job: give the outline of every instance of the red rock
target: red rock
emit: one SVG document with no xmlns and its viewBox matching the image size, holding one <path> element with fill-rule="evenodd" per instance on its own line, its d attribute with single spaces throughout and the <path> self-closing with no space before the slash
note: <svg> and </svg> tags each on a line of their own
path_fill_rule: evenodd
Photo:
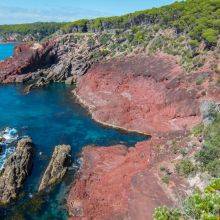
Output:
<svg viewBox="0 0 220 220">
<path fill-rule="evenodd" d="M 0 83 L 4 83 L 21 82 L 27 77 L 31 76 L 30 75 L 29 73 L 39 67 L 46 65 L 50 62 L 50 59 L 53 59 L 54 54 L 52 53 L 51 52 L 54 46 L 55 42 L 56 41 L 53 41 L 45 43 L 43 45 L 37 44 L 32 45 L 26 44 L 22 44 L 17 46 L 15 49 L 13 57 L 1 62 L 0 63 Z"/>
<path fill-rule="evenodd" d="M 137 144 L 135 148 L 129 148 L 119 145 L 111 147 L 87 147 L 83 149 L 83 165 L 80 171 L 79 177 L 71 189 L 68 200 L 69 213 L 73 216 L 71 219 L 95 219 L 99 220 L 112 219 L 150 219 L 152 214 L 153 209 L 159 205 L 165 204 L 170 205 L 172 203 L 158 184 L 154 175 L 150 170 L 151 165 L 155 158 L 150 143 L 144 142 Z"/>
<path fill-rule="evenodd" d="M 151 135 L 155 137 L 161 136 L 168 140 L 176 137 L 177 133 L 183 134 L 190 128 L 201 121 L 199 106 L 202 99 L 212 98 L 216 99 L 219 95 L 218 90 L 214 85 L 210 87 L 205 84 L 199 87 L 195 84 L 195 78 L 202 74 L 201 70 L 188 76 L 180 67 L 177 63 L 174 57 L 162 54 L 157 54 L 153 56 L 137 55 L 108 61 L 94 65 L 86 74 L 79 79 L 75 93 L 79 101 L 85 105 L 89 110 L 93 118 L 101 123 L 129 130 L 133 130 Z M 77 178 L 71 189 L 68 199 L 68 207 L 73 219 L 100 219 L 105 220 L 114 219 L 131 219 L 144 220 L 152 219 L 152 215 L 154 208 L 160 205 L 170 205 L 177 202 L 170 198 L 170 193 L 163 190 L 162 183 L 158 180 L 153 171 L 157 163 L 157 159 L 155 155 L 156 149 L 158 142 L 152 141 L 137 143 L 135 147 L 128 149 L 124 146 L 102 147 L 93 147 L 85 148 L 82 153 L 83 165 Z M 180 186 L 173 184 L 173 188 Z M 214 74 L 210 72 L 209 78 Z"/>
<path fill-rule="evenodd" d="M 129 130 L 133 130 L 144 133 L 149 134 L 180 131 L 189 128 L 198 123 L 200 119 L 199 110 L 199 103 L 196 95 L 198 91 L 191 92 L 190 85 L 187 81 L 185 75 L 173 57 L 160 54 L 153 56 L 136 56 L 119 60 L 117 59 L 103 63 L 99 63 L 89 70 L 87 74 L 80 79 L 76 90 L 76 94 L 81 102 L 85 104 L 89 109 L 93 117 L 96 121 L 120 127 Z"/>
</svg>

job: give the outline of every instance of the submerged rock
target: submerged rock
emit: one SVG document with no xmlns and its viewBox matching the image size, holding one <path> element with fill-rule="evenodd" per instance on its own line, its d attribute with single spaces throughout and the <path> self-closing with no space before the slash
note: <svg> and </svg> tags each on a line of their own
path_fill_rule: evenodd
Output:
<svg viewBox="0 0 220 220">
<path fill-rule="evenodd" d="M 46 189 L 47 187 L 51 186 L 56 183 L 60 181 L 64 176 L 67 170 L 70 165 L 71 161 L 71 154 L 70 156 L 71 147 L 68 145 L 60 145 L 56 147 L 55 148 L 51 160 L 44 174 L 39 187 L 38 191 L 42 191 Z"/>
<path fill-rule="evenodd" d="M 8 158 L 0 175 L 0 203 L 2 204 L 6 204 L 17 198 L 19 192 L 22 187 L 24 182 L 31 171 L 33 162 L 33 143 L 31 139 L 30 138 L 27 138 L 20 140 L 17 145 L 16 151 Z"/>
</svg>

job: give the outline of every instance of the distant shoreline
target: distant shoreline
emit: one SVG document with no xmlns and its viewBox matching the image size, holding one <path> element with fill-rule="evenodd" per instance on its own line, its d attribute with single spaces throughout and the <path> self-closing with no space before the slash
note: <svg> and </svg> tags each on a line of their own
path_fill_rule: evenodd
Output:
<svg viewBox="0 0 220 220">
<path fill-rule="evenodd" d="M 0 41 L 0 44 L 12 44 L 17 45 L 21 43 L 22 42 L 12 41 Z"/>
</svg>

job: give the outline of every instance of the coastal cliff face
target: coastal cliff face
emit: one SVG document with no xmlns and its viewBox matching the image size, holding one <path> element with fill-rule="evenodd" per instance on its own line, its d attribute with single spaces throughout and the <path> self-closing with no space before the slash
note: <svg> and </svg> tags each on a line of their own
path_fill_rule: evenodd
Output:
<svg viewBox="0 0 220 220">
<path fill-rule="evenodd" d="M 55 61 L 55 45 L 53 41 L 51 41 L 44 44 L 31 44 L 33 45 L 24 44 L 18 45 L 15 49 L 13 57 L 1 62 L 0 63 L 0 83 L 4 83 L 25 82 L 27 80 L 34 74 L 30 73 L 39 68 L 42 68 L 46 66 Z"/>
<path fill-rule="evenodd" d="M 11 83 L 18 82 L 23 83 L 27 86 L 26 90 L 27 92 L 35 88 L 42 87 L 50 83 L 55 82 L 64 82 L 67 84 L 71 84 L 75 82 L 78 78 L 86 72 L 95 61 L 96 58 L 91 55 L 99 50 L 100 44 L 98 43 L 93 46 L 89 46 L 87 42 L 90 36 L 84 36 L 79 40 L 77 36 L 71 35 L 60 36 L 55 38 L 42 44 L 37 43 L 28 45 L 29 44 L 23 44 L 16 47 L 13 57 L 6 60 L 0 63 L 0 83 Z"/>
</svg>

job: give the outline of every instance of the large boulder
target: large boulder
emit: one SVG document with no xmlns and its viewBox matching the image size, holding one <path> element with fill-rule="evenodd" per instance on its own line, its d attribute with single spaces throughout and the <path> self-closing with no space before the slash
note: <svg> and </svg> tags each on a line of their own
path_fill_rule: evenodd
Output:
<svg viewBox="0 0 220 220">
<path fill-rule="evenodd" d="M 42 191 L 58 182 L 63 178 L 67 171 L 67 170 L 71 163 L 71 154 L 70 156 L 71 147 L 68 145 L 60 145 L 56 147 L 55 148 L 52 157 L 48 166 L 42 178 L 38 191 Z"/>
<path fill-rule="evenodd" d="M 17 198 L 19 192 L 22 187 L 24 182 L 31 171 L 33 163 L 33 152 L 34 152 L 32 139 L 28 138 L 27 138 L 20 140 L 17 145 L 16 151 L 8 158 L 0 175 L 0 203 L 2 204 L 6 204 Z"/>
</svg>

